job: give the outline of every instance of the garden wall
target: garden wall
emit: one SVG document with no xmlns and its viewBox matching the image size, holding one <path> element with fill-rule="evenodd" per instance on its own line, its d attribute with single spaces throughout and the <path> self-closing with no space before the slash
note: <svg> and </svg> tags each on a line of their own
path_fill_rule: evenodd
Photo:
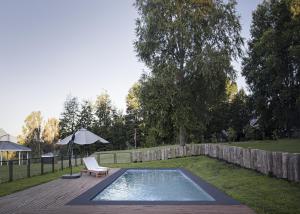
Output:
<svg viewBox="0 0 300 214">
<path fill-rule="evenodd" d="M 256 149 L 244 148 L 222 144 L 188 144 L 185 146 L 174 146 L 158 148 L 142 151 L 132 151 L 132 162 L 141 162 L 159 160 L 163 160 L 181 157 L 204 155 L 215 158 L 244 167 L 245 168 L 252 169 L 267 175 L 272 175 L 276 177 L 298 182 L 300 181 L 300 153 L 272 152 Z"/>
</svg>

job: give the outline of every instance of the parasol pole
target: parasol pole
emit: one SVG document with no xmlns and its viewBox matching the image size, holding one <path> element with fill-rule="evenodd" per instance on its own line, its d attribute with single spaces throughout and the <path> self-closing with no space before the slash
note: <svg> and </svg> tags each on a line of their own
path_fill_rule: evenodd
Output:
<svg viewBox="0 0 300 214">
<path fill-rule="evenodd" d="M 72 137 L 68 144 L 69 144 L 68 152 L 69 158 L 70 173 L 71 176 L 72 174 L 72 165 L 71 158 L 73 147 L 74 142 L 75 138 L 75 132 L 72 136 Z"/>
</svg>

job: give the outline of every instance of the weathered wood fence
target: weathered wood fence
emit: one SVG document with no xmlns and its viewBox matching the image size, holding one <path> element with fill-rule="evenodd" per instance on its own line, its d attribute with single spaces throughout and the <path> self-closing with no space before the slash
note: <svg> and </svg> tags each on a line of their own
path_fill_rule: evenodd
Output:
<svg viewBox="0 0 300 214">
<path fill-rule="evenodd" d="M 174 146 L 151 149 L 144 151 L 132 151 L 132 162 L 141 162 L 159 160 L 163 160 L 181 157 L 204 155 L 215 158 L 244 167 L 245 168 L 252 169 L 267 175 L 271 175 L 276 177 L 298 182 L 300 181 L 300 153 L 273 152 L 256 149 L 244 148 L 222 144 L 188 144 L 185 146 Z"/>
</svg>

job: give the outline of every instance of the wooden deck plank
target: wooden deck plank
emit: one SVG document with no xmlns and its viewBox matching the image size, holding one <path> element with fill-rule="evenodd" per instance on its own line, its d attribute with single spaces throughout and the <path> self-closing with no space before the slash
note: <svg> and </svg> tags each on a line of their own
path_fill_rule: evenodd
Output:
<svg viewBox="0 0 300 214">
<path fill-rule="evenodd" d="M 72 180 L 59 179 L 43 184 L 3 197 L 0 197 L 0 214 L 43 214 L 58 213 L 65 214 L 70 213 L 74 214 L 85 213 L 93 214 L 114 213 L 127 213 L 134 214 L 141 213 L 145 214 L 162 213 L 178 213 L 215 214 L 219 213 L 224 214 L 254 214 L 254 211 L 244 205 L 125 205 L 120 206 L 118 205 L 95 205 L 91 206 L 87 205 L 64 205 L 81 194 L 98 183 L 107 178 L 108 177 L 102 177 L 98 178 L 88 175 L 83 175 L 81 178 Z M 110 170 L 109 176 L 118 170 L 117 169 Z"/>
</svg>

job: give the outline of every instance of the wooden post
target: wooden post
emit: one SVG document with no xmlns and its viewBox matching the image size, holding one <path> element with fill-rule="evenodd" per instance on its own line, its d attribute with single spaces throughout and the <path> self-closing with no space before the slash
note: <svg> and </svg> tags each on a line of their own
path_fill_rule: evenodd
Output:
<svg viewBox="0 0 300 214">
<path fill-rule="evenodd" d="M 52 166 L 52 173 L 54 173 L 54 157 L 55 159 L 54 155 L 51 159 L 52 163 L 51 162 Z"/>
<path fill-rule="evenodd" d="M 63 164 L 64 159 L 63 161 L 63 155 L 61 155 L 61 169 L 62 171 L 64 169 Z"/>
<path fill-rule="evenodd" d="M 116 165 L 117 161 L 117 155 L 118 154 L 114 153 L 114 162 Z"/>
<path fill-rule="evenodd" d="M 75 165 L 77 168 L 77 155 L 75 154 L 74 158 L 75 156 Z"/>
<path fill-rule="evenodd" d="M 43 160 L 42 156 L 40 160 L 41 164 L 41 175 L 45 174 L 44 173 L 44 167 Z"/>
<path fill-rule="evenodd" d="M 9 169 L 9 182 L 13 181 L 13 161 L 11 160 L 8 161 Z"/>
<path fill-rule="evenodd" d="M 135 146 L 135 150 L 137 147 L 137 140 L 136 142 L 137 138 L 137 131 L 135 127 L 134 132 L 134 138 Z"/>
<path fill-rule="evenodd" d="M 29 178 L 31 176 L 30 173 L 30 166 L 31 162 L 30 164 L 30 159 L 27 158 L 27 177 Z"/>
<path fill-rule="evenodd" d="M 8 158 L 9 152 L 8 151 L 6 152 L 7 156 L 6 157 L 7 165 L 9 165 Z"/>
<path fill-rule="evenodd" d="M 29 160 L 29 153 L 28 152 L 26 153 L 27 161 Z"/>
<path fill-rule="evenodd" d="M 18 152 L 19 162 L 19 167 L 21 164 L 21 151 Z"/>
<path fill-rule="evenodd" d="M 97 155 L 98 162 L 100 165 L 100 151 Z"/>
<path fill-rule="evenodd" d="M 131 151 L 130 154 L 130 162 L 133 162 L 133 155 Z"/>
</svg>

